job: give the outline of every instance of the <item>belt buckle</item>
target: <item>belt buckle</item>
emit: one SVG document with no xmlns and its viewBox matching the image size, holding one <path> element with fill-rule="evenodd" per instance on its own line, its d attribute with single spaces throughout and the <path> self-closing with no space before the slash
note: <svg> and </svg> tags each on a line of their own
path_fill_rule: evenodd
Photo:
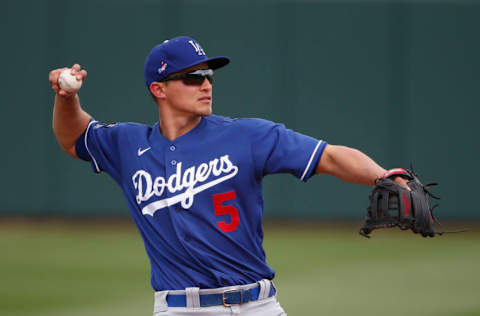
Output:
<svg viewBox="0 0 480 316">
<path fill-rule="evenodd" d="M 241 304 L 243 300 L 243 296 L 242 291 L 241 289 L 234 289 L 230 290 L 226 290 L 222 292 L 222 302 L 223 306 L 228 307 L 230 307 L 234 305 L 239 305 Z M 228 304 L 226 303 L 226 299 L 225 294 L 228 293 L 232 293 L 235 292 L 239 292 L 240 294 L 240 302 L 237 304 Z"/>
</svg>

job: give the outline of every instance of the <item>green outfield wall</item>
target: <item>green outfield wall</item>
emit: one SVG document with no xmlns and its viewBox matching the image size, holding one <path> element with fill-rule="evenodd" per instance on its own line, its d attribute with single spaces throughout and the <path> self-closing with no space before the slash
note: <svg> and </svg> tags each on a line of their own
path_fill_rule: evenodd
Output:
<svg viewBox="0 0 480 316">
<path fill-rule="evenodd" d="M 189 35 L 197 39 L 209 55 L 225 55 L 232 58 L 231 65 L 217 72 L 214 88 L 214 113 L 233 117 L 259 117 L 283 123 L 290 128 L 326 141 L 360 149 L 386 168 L 414 165 L 423 180 L 441 182 L 435 192 L 442 197 L 438 217 L 453 219 L 480 219 L 477 197 L 478 184 L 480 76 L 480 1 L 214 1 L 94 0 L 8 1 L 0 1 L 1 45 L 1 116 L 2 170 L 0 215 L 51 215 L 126 216 L 128 211 L 120 189 L 107 174 L 95 175 L 88 163 L 69 158 L 57 145 L 51 126 L 52 107 L 54 96 L 48 82 L 48 71 L 78 62 L 88 70 L 88 77 L 80 93 L 82 104 L 96 119 L 107 122 L 132 121 L 153 124 L 158 120 L 157 111 L 148 94 L 143 79 L 143 62 L 151 48 L 166 39 L 180 35 Z M 362 219 L 366 207 L 370 188 L 346 183 L 329 176 L 316 176 L 305 184 L 290 175 L 275 175 L 266 178 L 264 184 L 266 217 L 331 218 Z"/>
</svg>

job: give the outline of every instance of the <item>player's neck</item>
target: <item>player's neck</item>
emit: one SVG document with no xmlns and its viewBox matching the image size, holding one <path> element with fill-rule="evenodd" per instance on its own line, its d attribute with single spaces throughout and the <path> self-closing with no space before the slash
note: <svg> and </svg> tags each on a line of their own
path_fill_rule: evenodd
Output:
<svg viewBox="0 0 480 316">
<path fill-rule="evenodd" d="M 201 121 L 202 117 L 200 116 L 185 116 L 165 117 L 160 114 L 159 119 L 159 125 L 161 134 L 166 138 L 171 141 L 172 141 L 182 136 L 187 133 L 198 125 Z"/>
</svg>

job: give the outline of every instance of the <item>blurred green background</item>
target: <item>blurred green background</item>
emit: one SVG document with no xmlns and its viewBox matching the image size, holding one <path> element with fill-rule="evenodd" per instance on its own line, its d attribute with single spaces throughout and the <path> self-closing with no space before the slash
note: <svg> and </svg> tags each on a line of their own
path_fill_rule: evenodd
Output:
<svg viewBox="0 0 480 316">
<path fill-rule="evenodd" d="M 0 102 L 2 154 L 0 160 L 2 171 L 0 210 L 0 315 L 150 315 L 153 307 L 148 261 L 140 238 L 131 221 L 121 191 L 107 175 L 94 175 L 88 163 L 78 162 L 61 152 L 50 127 L 54 95 L 48 83 L 48 71 L 79 62 L 89 73 L 80 95 L 85 110 L 104 122 L 131 121 L 154 124 L 158 118 L 143 81 L 143 61 L 152 47 L 168 38 L 188 34 L 199 41 L 209 56 L 224 55 L 231 57 L 231 64 L 215 74 L 214 113 L 232 117 L 258 117 L 284 123 L 287 127 L 332 143 L 358 148 L 387 168 L 413 165 L 425 182 L 437 181 L 441 184 L 434 192 L 442 197 L 438 218 L 468 222 L 469 232 L 426 240 L 414 234 L 392 230 L 376 232 L 370 241 L 357 235 L 368 200 L 369 187 L 348 184 L 328 176 L 315 176 L 306 185 L 289 175 L 278 175 L 265 178 L 265 218 L 276 223 L 267 225 L 264 238 L 268 261 L 276 271 L 280 300 L 289 315 L 480 315 L 479 268 L 480 238 L 477 221 L 480 217 L 476 195 L 479 172 L 476 164 L 480 153 L 478 126 L 480 91 L 480 1 L 459 1 L 271 0 L 181 0 L 171 1 L 149 0 L 0 0 L 1 67 Z M 459 228 L 461 224 L 447 223 L 444 229 Z"/>
</svg>

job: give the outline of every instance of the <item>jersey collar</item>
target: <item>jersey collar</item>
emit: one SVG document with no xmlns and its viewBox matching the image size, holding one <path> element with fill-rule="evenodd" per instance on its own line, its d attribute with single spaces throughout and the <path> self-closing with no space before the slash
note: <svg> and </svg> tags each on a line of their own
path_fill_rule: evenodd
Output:
<svg viewBox="0 0 480 316">
<path fill-rule="evenodd" d="M 164 146 L 176 144 L 186 142 L 194 138 L 202 131 L 206 124 L 207 119 L 206 121 L 205 117 L 202 117 L 200 123 L 191 130 L 183 135 L 171 141 L 162 135 L 160 131 L 159 122 L 153 125 L 153 131 L 150 137 L 150 143 L 156 147 L 160 149 Z"/>
</svg>

